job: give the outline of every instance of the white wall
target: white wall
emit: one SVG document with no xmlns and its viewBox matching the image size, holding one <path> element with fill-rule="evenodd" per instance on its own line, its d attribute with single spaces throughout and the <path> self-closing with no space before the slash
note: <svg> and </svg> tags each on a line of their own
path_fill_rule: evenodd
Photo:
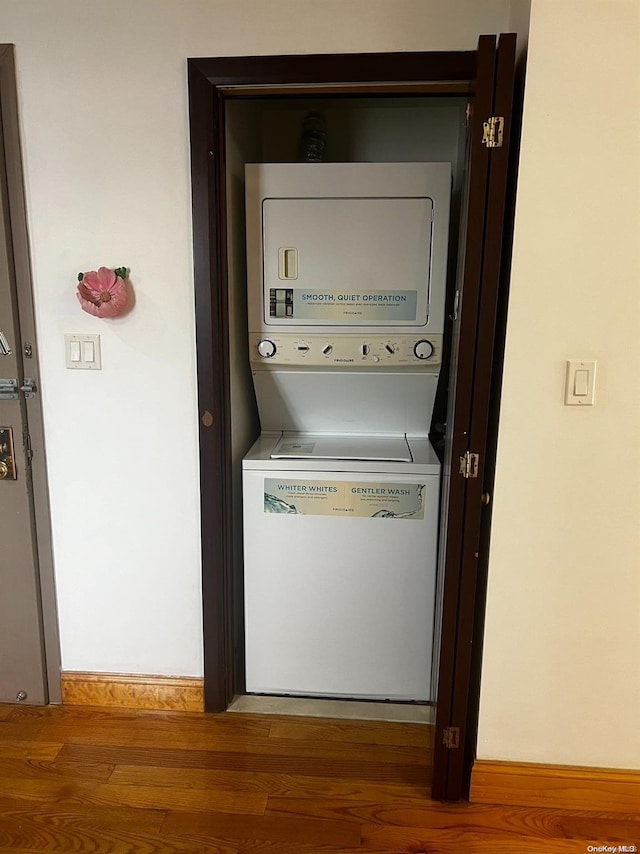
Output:
<svg viewBox="0 0 640 854">
<path fill-rule="evenodd" d="M 474 49 L 479 33 L 506 30 L 509 0 L 284 0 L 19 0 L 0 0 L 0 42 L 16 43 L 19 89 L 48 453 L 63 666 L 65 670 L 201 675 L 202 661 L 197 426 L 186 76 L 186 57 L 247 54 L 454 49 Z M 81 312 L 74 296 L 77 272 L 104 266 L 129 265 L 136 294 L 136 308 L 127 318 L 102 322 Z M 104 371 L 75 373 L 64 369 L 63 333 L 96 331 L 102 335 Z"/>
<path fill-rule="evenodd" d="M 640 768 L 640 489 L 637 462 L 640 458 L 640 276 L 638 248 L 640 244 L 639 5 L 635 0 L 533 0 L 497 472 L 494 504 L 478 752 L 481 758 Z M 581 357 L 599 359 L 595 408 L 563 407 L 564 360 Z"/>
</svg>

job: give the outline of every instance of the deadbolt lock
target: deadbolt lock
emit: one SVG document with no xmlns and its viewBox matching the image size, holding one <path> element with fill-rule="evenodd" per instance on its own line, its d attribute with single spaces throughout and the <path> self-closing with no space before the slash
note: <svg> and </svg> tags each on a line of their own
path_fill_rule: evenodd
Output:
<svg viewBox="0 0 640 854">
<path fill-rule="evenodd" d="M 17 476 L 15 464 L 13 436 L 12 428 L 8 427 L 0 427 L 0 480 L 15 480 Z"/>
</svg>

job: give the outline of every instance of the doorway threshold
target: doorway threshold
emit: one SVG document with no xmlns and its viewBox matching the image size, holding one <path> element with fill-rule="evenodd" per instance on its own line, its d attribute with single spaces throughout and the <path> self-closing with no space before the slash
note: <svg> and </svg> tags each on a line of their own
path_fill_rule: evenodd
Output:
<svg viewBox="0 0 640 854">
<path fill-rule="evenodd" d="M 434 724 L 435 708 L 431 705 L 327 699 L 257 695 L 241 695 L 235 697 L 228 708 L 228 712 L 243 713 L 333 718 L 341 719 Z"/>
</svg>

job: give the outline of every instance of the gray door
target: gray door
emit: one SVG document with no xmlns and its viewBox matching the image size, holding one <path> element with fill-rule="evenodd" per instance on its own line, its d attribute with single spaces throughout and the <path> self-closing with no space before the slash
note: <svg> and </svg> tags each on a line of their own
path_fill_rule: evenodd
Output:
<svg viewBox="0 0 640 854">
<path fill-rule="evenodd" d="M 37 581 L 36 547 L 32 523 L 30 455 L 28 448 L 25 396 L 17 387 L 16 399 L 5 399 L 12 394 L 7 379 L 21 385 L 24 377 L 15 291 L 13 284 L 6 190 L 2 195 L 0 216 L 0 360 L 0 701 L 15 701 L 21 691 L 27 693 L 29 702 L 41 703 L 45 701 L 44 667 L 39 588 Z"/>
<path fill-rule="evenodd" d="M 29 381 L 38 386 L 31 289 L 17 121 L 13 52 L 10 46 L 0 45 L 0 439 L 0 702 L 21 702 L 40 704 L 58 698 L 59 686 L 58 661 L 57 626 L 42 605 L 42 590 L 46 601 L 54 605 L 52 574 L 41 576 L 42 564 L 52 569 L 40 405 L 36 391 L 29 390 Z M 51 662 L 45 654 L 45 637 L 51 638 Z"/>
</svg>

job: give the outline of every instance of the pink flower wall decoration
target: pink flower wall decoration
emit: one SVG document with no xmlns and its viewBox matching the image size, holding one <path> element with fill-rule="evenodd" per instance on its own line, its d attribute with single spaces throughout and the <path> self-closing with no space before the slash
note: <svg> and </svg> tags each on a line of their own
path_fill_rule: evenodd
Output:
<svg viewBox="0 0 640 854">
<path fill-rule="evenodd" d="M 126 281 L 127 269 L 122 266 L 114 270 L 101 266 L 98 271 L 89 271 L 78 275 L 77 297 L 83 310 L 97 317 L 104 318 L 112 318 L 121 315 L 125 310 L 128 298 Z"/>
</svg>

